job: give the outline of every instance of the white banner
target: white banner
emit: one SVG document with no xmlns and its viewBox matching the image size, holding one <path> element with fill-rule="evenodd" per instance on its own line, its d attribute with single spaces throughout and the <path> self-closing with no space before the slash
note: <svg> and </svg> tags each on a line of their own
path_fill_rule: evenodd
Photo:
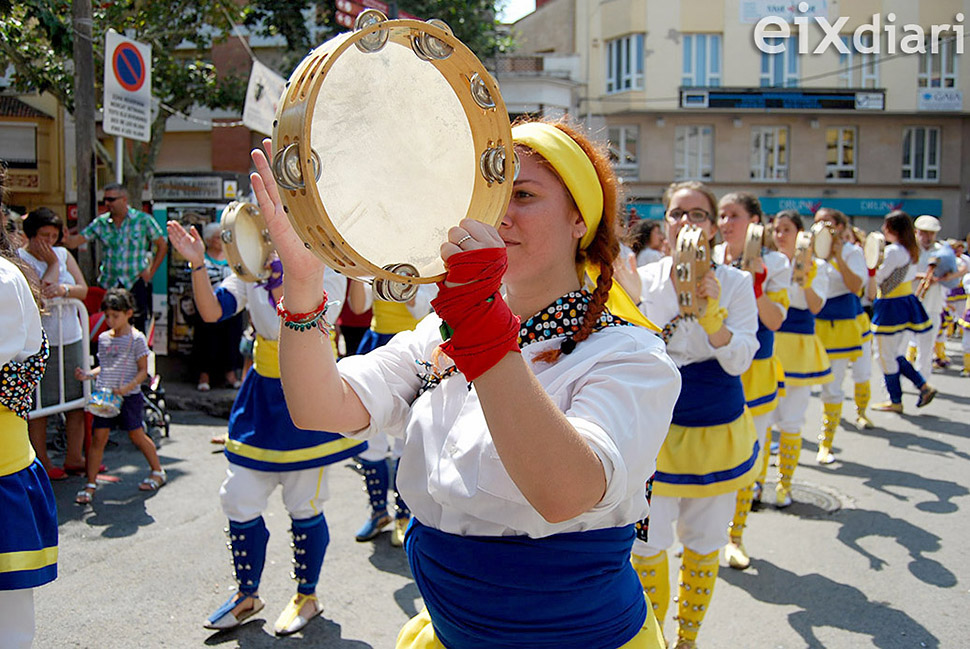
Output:
<svg viewBox="0 0 970 649">
<path fill-rule="evenodd" d="M 951 89 L 922 89 L 918 91 L 918 104 L 917 109 L 921 111 L 943 111 L 947 112 L 954 111 L 958 112 L 963 110 L 963 96 L 962 91 Z"/>
<path fill-rule="evenodd" d="M 151 140 L 151 46 L 124 37 L 113 30 L 106 32 L 105 51 L 103 129 L 105 133 L 146 142 Z"/>
<path fill-rule="evenodd" d="M 271 135 L 277 107 L 285 88 L 285 79 L 277 73 L 254 59 L 247 91 L 242 120 L 245 126 L 256 132 Z"/>
<path fill-rule="evenodd" d="M 811 20 L 816 16 L 828 19 L 828 0 L 807 0 L 807 11 L 798 11 L 799 2 L 795 1 L 769 0 L 741 0 L 740 7 L 740 23 L 755 24 L 765 16 L 777 16 L 789 23 L 793 23 L 793 18 L 803 16 Z"/>
</svg>

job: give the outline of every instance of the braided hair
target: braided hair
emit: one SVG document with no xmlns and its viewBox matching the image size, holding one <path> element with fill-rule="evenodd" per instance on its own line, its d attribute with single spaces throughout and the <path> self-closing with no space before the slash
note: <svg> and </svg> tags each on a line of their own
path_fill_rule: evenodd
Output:
<svg viewBox="0 0 970 649">
<path fill-rule="evenodd" d="M 591 161 L 596 172 L 603 194 L 603 214 L 592 241 L 586 249 L 577 249 L 575 260 L 578 268 L 584 268 L 587 262 L 599 267 L 599 274 L 580 328 L 577 332 L 563 341 L 559 348 L 547 350 L 537 355 L 535 360 L 553 363 L 562 355 L 571 353 L 576 345 L 589 337 L 604 310 L 613 281 L 613 263 L 619 253 L 619 243 L 616 232 L 619 215 L 619 199 L 617 178 L 605 149 L 593 142 L 579 129 L 562 121 L 548 123 L 562 131 L 575 141 Z M 552 165 L 543 161 L 551 171 L 556 172 Z"/>
</svg>

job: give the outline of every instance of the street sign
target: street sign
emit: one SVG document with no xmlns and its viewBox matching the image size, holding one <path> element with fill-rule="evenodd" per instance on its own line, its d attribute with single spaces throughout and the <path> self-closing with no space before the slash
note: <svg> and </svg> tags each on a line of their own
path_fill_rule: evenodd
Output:
<svg viewBox="0 0 970 649">
<path fill-rule="evenodd" d="M 103 131 L 108 134 L 148 142 L 151 138 L 151 46 L 124 37 L 113 30 L 106 32 L 105 53 Z"/>
</svg>

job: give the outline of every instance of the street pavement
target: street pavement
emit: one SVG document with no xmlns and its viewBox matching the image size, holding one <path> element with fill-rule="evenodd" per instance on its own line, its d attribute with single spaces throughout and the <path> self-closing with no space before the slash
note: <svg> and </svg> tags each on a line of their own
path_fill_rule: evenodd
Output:
<svg viewBox="0 0 970 649">
<path fill-rule="evenodd" d="M 795 504 L 784 511 L 766 507 L 750 516 L 746 539 L 753 566 L 743 573 L 722 565 L 712 604 L 699 638 L 702 649 L 827 647 L 832 649 L 970 647 L 970 564 L 962 551 L 970 537 L 970 426 L 970 378 L 959 378 L 959 368 L 932 376 L 941 393 L 927 408 L 917 411 L 912 390 L 904 395 L 906 414 L 871 413 L 877 429 L 860 432 L 846 420 L 836 436 L 837 463 L 824 468 L 815 464 L 815 436 L 822 409 L 816 398 L 810 406 L 802 456 L 795 478 Z M 330 497 L 325 510 L 332 534 L 318 589 L 325 610 L 322 617 L 291 638 L 274 638 L 271 626 L 296 587 L 290 578 L 289 521 L 277 491 L 265 516 L 271 535 L 261 592 L 267 608 L 236 630 L 214 633 L 202 628 L 203 619 L 232 593 L 233 583 L 218 495 L 226 460 L 208 440 L 225 429 L 226 421 L 196 412 L 174 412 L 170 437 L 162 441 L 160 455 L 170 483 L 155 494 L 139 492 L 136 485 L 148 472 L 143 459 L 123 434 L 114 433 L 105 460 L 117 482 L 101 484 L 91 507 L 72 504 L 82 478 L 54 483 L 60 520 L 59 579 L 35 591 L 38 630 L 34 647 L 121 649 L 158 647 L 252 649 L 304 646 L 347 649 L 390 648 L 402 624 L 422 606 L 402 549 L 390 547 L 388 533 L 369 543 L 356 543 L 353 534 L 369 513 L 361 479 L 347 461 L 328 469 Z M 959 367 L 958 347 L 950 342 L 949 351 Z M 667 638 L 674 633 L 668 612 Z M 851 401 L 845 401 L 845 414 L 852 414 Z"/>
</svg>

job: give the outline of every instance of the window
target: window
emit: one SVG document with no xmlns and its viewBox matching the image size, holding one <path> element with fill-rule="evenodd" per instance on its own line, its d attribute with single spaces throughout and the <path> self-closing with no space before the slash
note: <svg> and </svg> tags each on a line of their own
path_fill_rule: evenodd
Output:
<svg viewBox="0 0 970 649">
<path fill-rule="evenodd" d="M 956 42 L 952 33 L 940 34 L 937 44 L 937 53 L 932 53 L 933 41 L 927 39 L 926 48 L 926 54 L 919 54 L 918 88 L 957 88 L 957 59 L 955 55 Z"/>
<path fill-rule="evenodd" d="M 826 129 L 826 180 L 830 182 L 854 182 L 856 178 L 856 160 L 855 156 L 856 140 L 856 127 L 834 127 Z"/>
<path fill-rule="evenodd" d="M 855 50 L 852 35 L 845 35 L 840 38 L 849 50 L 848 54 L 840 54 L 841 73 L 839 79 L 841 88 L 879 88 L 879 81 L 878 59 L 875 54 L 861 53 Z M 872 47 L 872 35 L 868 33 L 861 35 L 862 44 L 867 47 Z"/>
<path fill-rule="evenodd" d="M 683 34 L 683 64 L 682 87 L 716 87 L 721 85 L 721 34 Z"/>
<path fill-rule="evenodd" d="M 675 130 L 675 180 L 695 180 L 710 181 L 712 177 L 713 155 L 713 126 L 678 126 Z"/>
<path fill-rule="evenodd" d="M 638 128 L 634 126 L 617 126 L 609 128 L 608 134 L 609 140 L 608 145 L 610 159 L 619 175 L 628 176 L 635 176 L 638 172 Z"/>
<path fill-rule="evenodd" d="M 644 34 L 637 34 L 612 40 L 607 42 L 607 70 L 606 93 L 614 93 L 629 90 L 643 90 L 644 46 Z"/>
<path fill-rule="evenodd" d="M 789 154 L 787 145 L 788 135 L 788 127 L 765 126 L 767 127 L 752 127 L 751 180 L 770 182 L 787 180 L 789 164 L 788 160 Z"/>
<path fill-rule="evenodd" d="M 906 127 L 903 133 L 902 179 L 906 181 L 933 182 L 939 182 L 940 143 L 941 143 L 940 131 L 939 127 Z"/>
<path fill-rule="evenodd" d="M 9 168 L 32 169 L 37 169 L 37 133 L 35 124 L 13 123 L 0 123 L 0 160 L 4 160 Z"/>
<path fill-rule="evenodd" d="M 793 38 L 786 41 L 777 37 L 766 37 L 765 42 L 771 45 L 784 44 L 785 50 L 776 54 L 761 53 L 761 64 L 760 87 L 799 87 L 799 66 L 798 49 L 795 43 L 797 39 Z"/>
</svg>

